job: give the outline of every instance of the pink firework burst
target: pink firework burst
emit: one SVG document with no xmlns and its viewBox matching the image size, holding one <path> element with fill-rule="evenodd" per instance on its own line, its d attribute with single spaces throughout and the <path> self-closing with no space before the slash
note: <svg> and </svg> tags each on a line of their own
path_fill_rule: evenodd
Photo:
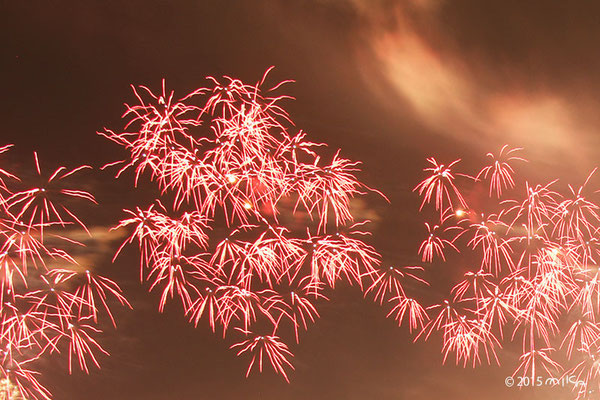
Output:
<svg viewBox="0 0 600 400">
<path fill-rule="evenodd" d="M 374 291 L 389 301 L 400 301 L 399 307 L 392 310 L 399 320 L 408 314 L 411 330 L 424 323 L 425 312 L 415 300 L 397 297 L 404 292 L 394 276 L 382 277 L 377 273 L 381 257 L 368 242 L 367 221 L 356 220 L 352 207 L 352 199 L 374 191 L 361 183 L 357 176 L 361 163 L 344 158 L 339 151 L 329 152 L 324 144 L 309 142 L 305 132 L 296 131 L 282 104 L 289 96 L 277 94 L 285 81 L 265 90 L 267 73 L 256 85 L 249 85 L 233 78 L 208 78 L 210 86 L 195 90 L 178 100 L 163 85 L 161 94 L 154 94 L 145 87 L 134 91 L 139 104 L 127 107 L 124 133 L 105 129 L 102 135 L 122 146 L 130 153 L 126 160 L 112 164 L 120 166 L 118 177 L 127 169 L 133 170 L 135 185 L 144 175 L 159 186 L 160 196 L 151 207 L 126 210 L 127 216 L 116 228 L 128 228 L 131 234 L 122 245 L 138 241 L 142 280 L 148 281 L 150 289 L 162 291 L 159 311 L 173 298 L 179 299 L 188 318 L 195 326 L 206 318 L 213 331 L 221 330 L 226 338 L 242 331 L 246 339 L 232 346 L 240 355 L 252 354 L 248 374 L 257 363 L 260 372 L 265 362 L 286 379 L 291 365 L 291 351 L 285 341 L 291 335 L 298 343 L 300 334 L 319 318 L 318 305 L 329 297 L 325 293 L 341 282 L 357 285 L 364 292 Z M 270 332 L 261 336 L 250 332 Z"/>
<path fill-rule="evenodd" d="M 431 319 L 424 326 L 419 335 L 428 338 L 435 329 L 443 332 L 442 352 L 444 361 L 454 352 L 457 364 L 479 363 L 483 354 L 488 361 L 499 361 L 498 351 L 507 338 L 521 344 L 522 354 L 514 373 L 534 379 L 541 373 L 557 379 L 561 373 L 576 375 L 578 382 L 574 389 L 578 398 L 599 385 L 596 357 L 600 340 L 598 317 L 600 301 L 598 261 L 598 234 L 600 226 L 596 193 L 590 187 L 595 169 L 577 190 L 568 184 L 569 193 L 563 194 L 554 189 L 556 180 L 546 184 L 533 184 L 520 178 L 513 168 L 513 161 L 526 161 L 515 154 L 519 149 L 504 146 L 496 156 L 489 152 L 492 163 L 480 170 L 472 184 L 475 188 L 456 185 L 449 166 L 438 165 L 433 158 L 427 159 L 434 167 L 427 169 L 432 175 L 416 187 L 422 197 L 421 209 L 435 197 L 434 210 L 438 211 L 443 207 L 453 207 L 453 201 L 460 200 L 461 191 L 482 192 L 475 187 L 487 184 L 489 199 L 477 202 L 477 208 L 455 211 L 465 217 L 457 220 L 449 218 L 442 211 L 439 223 L 427 225 L 429 234 L 419 251 L 425 261 L 430 261 L 435 254 L 444 260 L 443 250 L 450 245 L 458 251 L 465 264 L 475 266 L 452 290 L 455 303 L 447 301 L 427 308 Z M 444 239 L 442 233 L 452 228 L 461 233 L 455 239 Z"/>
<path fill-rule="evenodd" d="M 476 176 L 476 180 L 483 179 L 489 179 L 489 195 L 496 194 L 497 198 L 500 198 L 503 190 L 514 188 L 515 184 L 513 177 L 515 172 L 511 165 L 512 162 L 517 161 L 527 161 L 523 158 L 519 157 L 513 154 L 524 149 L 520 148 L 514 148 L 510 149 L 508 145 L 504 145 L 501 149 L 497 156 L 492 153 L 487 153 L 487 157 L 491 158 L 490 164 L 484 167 Z"/>
<path fill-rule="evenodd" d="M 426 159 L 433 166 L 423 170 L 431 175 L 417 185 L 414 190 L 418 192 L 423 198 L 420 210 L 434 199 L 435 209 L 440 211 L 440 216 L 447 208 L 454 209 L 455 202 L 458 201 L 459 205 L 464 208 L 468 208 L 466 201 L 455 183 L 455 175 L 451 170 L 461 160 L 456 160 L 448 165 L 440 164 L 433 158 Z"/>
<path fill-rule="evenodd" d="M 116 326 L 111 308 L 116 302 L 130 306 L 116 283 L 89 270 L 78 272 L 82 268 L 69 252 L 73 247 L 79 247 L 83 244 L 68 237 L 71 232 L 80 229 L 89 234 L 88 229 L 76 213 L 73 202 L 78 199 L 96 203 L 91 193 L 73 187 L 68 181 L 76 174 L 91 167 L 86 166 L 70 169 L 60 167 L 50 174 L 42 172 L 37 154 L 34 155 L 37 182 L 33 187 L 5 170 L 0 171 L 6 179 L 0 181 L 1 203 L 0 214 L 1 270 L 0 346 L 3 350 L 0 354 L 0 378 L 13 388 L 8 395 L 31 399 L 51 399 L 51 392 L 39 382 L 39 359 L 59 355 L 63 350 L 67 353 L 69 372 L 76 366 L 88 373 L 91 363 L 99 368 L 99 354 L 108 354 L 99 341 L 101 331 L 98 327 L 101 318 L 107 317 Z M 6 146 L 0 149 L 0 153 L 8 150 Z M 58 261 L 62 268 L 53 267 Z"/>
</svg>

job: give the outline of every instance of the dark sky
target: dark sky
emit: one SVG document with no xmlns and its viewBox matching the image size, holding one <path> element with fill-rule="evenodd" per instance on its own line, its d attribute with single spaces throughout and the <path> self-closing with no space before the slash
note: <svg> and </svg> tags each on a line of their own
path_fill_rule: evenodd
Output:
<svg viewBox="0 0 600 400">
<path fill-rule="evenodd" d="M 124 102 L 134 100 L 129 85 L 143 84 L 158 89 L 162 78 L 180 95 L 204 85 L 204 77 L 228 75 L 255 83 L 273 65 L 272 80 L 295 79 L 286 92 L 296 98 L 287 108 L 298 127 L 310 133 L 312 139 L 343 150 L 344 156 L 364 161 L 362 181 L 383 191 L 392 203 L 369 197 L 369 209 L 379 217 L 374 241 L 388 263 L 416 261 L 418 198 L 410 191 L 421 179 L 426 157 L 434 155 L 447 161 L 462 157 L 466 168 L 481 161 L 485 153 L 503 145 L 522 146 L 531 162 L 525 173 L 544 181 L 554 177 L 579 181 L 598 160 L 600 79 L 600 12 L 596 2 L 510 1 L 375 0 L 265 1 L 0 1 L 2 118 L 1 143 L 15 143 L 15 163 L 28 163 L 34 149 L 51 164 L 103 166 L 121 156 L 114 145 L 94 133 L 104 127 L 120 128 Z M 342 287 L 322 309 L 322 317 L 294 348 L 296 369 L 289 385 L 269 372 L 244 379 L 246 364 L 227 348 L 231 344 L 212 334 L 207 326 L 190 327 L 177 307 L 168 307 L 162 316 L 156 310 L 156 295 L 148 295 L 137 281 L 137 253 L 133 247 L 111 265 L 117 241 L 99 256 L 102 271 L 122 284 L 135 309 L 118 313 L 119 330 L 108 332 L 103 343 L 113 356 L 101 359 L 104 368 L 88 376 L 48 370 L 44 378 L 57 400 L 216 399 L 557 399 L 570 397 L 558 389 L 507 390 L 503 379 L 510 374 L 517 355 L 508 348 L 503 358 L 507 366 L 464 369 L 441 365 L 440 340 L 414 344 L 406 329 L 385 318 L 385 311 L 363 298 L 357 290 Z M 97 171 L 87 178 L 101 203 L 90 217 L 92 224 L 107 228 L 117 223 L 121 209 L 152 201 L 144 190 L 132 191 L 130 177 L 115 181 L 110 173 Z"/>
</svg>

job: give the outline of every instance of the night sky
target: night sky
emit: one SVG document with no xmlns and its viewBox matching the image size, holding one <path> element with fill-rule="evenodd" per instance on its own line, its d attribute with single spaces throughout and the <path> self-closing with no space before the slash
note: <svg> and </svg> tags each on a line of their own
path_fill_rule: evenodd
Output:
<svg viewBox="0 0 600 400">
<path fill-rule="evenodd" d="M 115 181 L 113 171 L 102 171 L 98 168 L 123 156 L 120 148 L 95 133 L 105 127 L 119 129 L 125 102 L 134 101 L 130 85 L 145 85 L 158 90 L 163 77 L 177 97 L 206 84 L 205 77 L 228 75 L 253 84 L 272 65 L 271 81 L 294 79 L 285 92 L 297 99 L 285 105 L 297 127 L 309 133 L 311 141 L 324 142 L 349 158 L 363 161 L 361 180 L 386 194 L 389 204 L 377 195 L 368 195 L 359 210 L 374 219 L 373 243 L 387 263 L 418 264 L 417 248 L 424 231 L 418 212 L 419 198 L 412 190 L 423 177 L 426 157 L 434 156 L 447 162 L 461 157 L 464 170 L 473 171 L 487 153 L 507 144 L 525 148 L 524 155 L 531 161 L 521 171 L 533 180 L 580 183 L 598 162 L 600 78 L 600 6 L 595 2 L 513 1 L 372 0 L 224 1 L 16 1 L 0 0 L 2 119 L 0 145 L 13 143 L 10 169 L 33 168 L 33 150 L 50 166 L 90 164 L 97 169 L 85 175 L 84 185 L 95 194 L 100 204 L 83 215 L 97 237 L 89 243 L 97 270 L 118 282 L 135 309 L 117 311 L 117 331 L 108 326 L 101 342 L 112 356 L 100 358 L 102 369 L 68 376 L 66 362 L 44 365 L 43 379 L 57 400 L 214 399 L 552 399 L 571 398 L 567 390 L 542 388 L 523 390 L 505 387 L 504 381 L 517 363 L 519 347 L 508 345 L 501 358 L 504 364 L 465 369 L 454 367 L 452 359 L 443 367 L 440 337 L 415 343 L 407 328 L 385 318 L 386 311 L 351 287 L 339 287 L 320 308 L 321 317 L 293 348 L 295 369 L 288 384 L 270 371 L 245 378 L 246 360 L 237 358 L 227 342 L 202 322 L 197 329 L 190 326 L 175 303 L 160 314 L 157 309 L 158 296 L 139 283 L 137 248 L 131 245 L 114 263 L 110 262 L 123 237 L 107 231 L 123 216 L 121 209 L 150 204 L 156 194 L 149 184 L 133 190 L 131 173 Z M 421 295 L 433 302 L 443 298 L 463 270 L 449 263 L 427 266 L 432 288 Z"/>
</svg>

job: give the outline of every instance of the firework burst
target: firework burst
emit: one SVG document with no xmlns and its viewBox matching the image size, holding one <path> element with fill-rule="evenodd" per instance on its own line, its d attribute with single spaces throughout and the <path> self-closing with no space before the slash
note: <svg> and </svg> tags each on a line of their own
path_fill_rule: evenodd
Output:
<svg viewBox="0 0 600 400">
<path fill-rule="evenodd" d="M 69 170 L 61 166 L 50 174 L 43 173 L 37 154 L 34 155 L 37 184 L 32 187 L 4 169 L 0 173 L 7 179 L 0 181 L 0 267 L 3 271 L 0 275 L 0 348 L 0 377 L 5 384 L 1 389 L 3 398 L 51 399 L 51 393 L 38 379 L 40 374 L 37 369 L 38 360 L 43 357 L 58 356 L 61 351 L 67 352 L 70 373 L 75 365 L 87 373 L 91 364 L 99 367 L 98 355 L 107 353 L 98 341 L 101 331 L 98 327 L 100 316 L 104 315 L 116 326 L 111 307 L 115 300 L 123 305 L 129 306 L 118 285 L 109 279 L 82 269 L 68 252 L 68 248 L 83 245 L 68 237 L 72 225 L 79 225 L 89 234 L 87 228 L 73 210 L 73 200 L 82 200 L 95 203 L 93 195 L 88 192 L 71 187 L 68 182 L 70 177 L 89 167 L 84 166 Z M 60 261 L 61 268 L 51 267 Z M 0 152 L 6 151 L 7 145 Z"/>
<path fill-rule="evenodd" d="M 342 157 L 340 151 L 328 152 L 324 144 L 310 142 L 302 130 L 293 134 L 291 119 L 281 105 L 289 96 L 276 94 L 285 81 L 265 90 L 266 75 L 254 86 L 232 78 L 208 78 L 210 85 L 194 91 L 178 100 L 163 87 L 159 95 L 144 87 L 134 90 L 139 104 L 127 107 L 124 133 L 106 130 L 100 134 L 125 148 L 129 155 L 125 160 L 110 164 L 120 166 L 117 175 L 132 169 L 136 186 L 143 175 L 158 185 L 161 195 L 151 207 L 126 210 L 127 216 L 117 227 L 128 227 L 131 233 L 123 245 L 136 241 L 139 245 L 142 280 L 148 281 L 150 289 L 162 292 L 159 310 L 172 298 L 178 298 L 193 325 L 206 318 L 213 331 L 220 330 L 226 338 L 243 332 L 245 338 L 232 346 L 241 355 L 252 354 L 248 374 L 256 364 L 261 372 L 265 361 L 287 380 L 292 354 L 284 339 L 291 333 L 296 340 L 319 317 L 318 304 L 327 299 L 326 291 L 343 282 L 355 285 L 366 293 L 374 292 L 378 301 L 390 301 L 395 308 L 391 311 L 400 320 L 407 314 L 411 329 L 424 324 L 425 312 L 416 301 L 404 297 L 401 280 L 407 274 L 383 276 L 379 274 L 380 256 L 368 242 L 367 221 L 355 221 L 351 206 L 352 198 L 373 191 L 357 179 L 360 163 Z M 259 336 L 252 332 L 268 332 Z"/>
<path fill-rule="evenodd" d="M 447 167 L 430 158 L 429 162 L 434 167 L 424 169 L 430 174 L 415 188 L 422 197 L 421 209 L 435 198 L 434 210 L 438 211 L 447 206 L 448 211 L 440 213 L 440 220 L 426 224 L 430 236 L 423 241 L 420 251 L 425 262 L 431 262 L 435 257 L 445 261 L 443 249 L 453 247 L 464 262 L 477 267 L 465 274 L 465 279 L 453 287 L 454 299 L 428 307 L 431 318 L 418 336 L 428 338 L 435 329 L 441 331 L 443 338 L 442 350 L 444 361 L 454 352 L 457 364 L 480 363 L 484 353 L 486 362 L 499 362 L 498 350 L 506 338 L 521 343 L 522 354 L 513 374 L 534 378 L 540 373 L 559 378 L 563 371 L 576 375 L 579 382 L 574 388 L 577 397 L 582 398 L 599 386 L 596 357 L 600 340 L 598 274 L 598 234 L 600 226 L 595 193 L 589 189 L 595 169 L 578 189 L 568 186 L 569 193 L 563 195 L 554 189 L 556 181 L 545 184 L 532 184 L 519 178 L 512 164 L 526 160 L 516 155 L 521 149 L 504 146 L 496 156 L 490 152 L 491 163 L 480 170 L 469 186 L 456 184 L 450 168 L 456 166 L 456 161 Z M 462 192 L 479 193 L 474 186 L 487 185 L 489 201 L 471 202 L 482 205 L 477 209 L 468 209 Z M 460 233 L 454 239 L 445 234 L 450 229 Z M 455 212 L 452 208 L 457 200 L 463 208 Z M 464 218 L 453 219 L 448 217 L 451 211 Z"/>
</svg>

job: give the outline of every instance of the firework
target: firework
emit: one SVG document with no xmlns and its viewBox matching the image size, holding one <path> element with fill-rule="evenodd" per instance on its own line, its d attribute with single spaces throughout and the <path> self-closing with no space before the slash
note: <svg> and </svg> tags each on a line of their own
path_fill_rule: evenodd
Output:
<svg viewBox="0 0 600 400">
<path fill-rule="evenodd" d="M 10 398 L 51 399 L 51 392 L 40 383 L 36 366 L 41 357 L 58 356 L 63 349 L 68 355 L 69 373 L 75 364 L 85 372 L 89 372 L 90 363 L 99 367 L 98 354 L 107 354 L 98 341 L 101 331 L 98 327 L 100 314 L 105 314 L 116 327 L 110 307 L 115 300 L 124 305 L 129 306 L 118 285 L 105 277 L 95 275 L 90 271 L 78 272 L 81 268 L 68 251 L 70 247 L 83 245 L 68 237 L 75 224 L 90 233 L 71 207 L 72 200 L 84 200 L 95 203 L 95 199 L 89 192 L 70 187 L 68 183 L 70 177 L 89 167 L 83 166 L 70 170 L 60 167 L 50 174 L 43 173 L 37 154 L 34 154 L 37 185 L 32 187 L 4 169 L 0 173 L 7 179 L 0 181 L 0 238 L 1 245 L 0 264 L 1 272 L 0 347 L 0 374 L 5 387 L 1 394 Z M 51 261 L 58 261 L 64 268 L 53 268 Z M 0 152 L 8 150 L 6 145 Z"/>
<path fill-rule="evenodd" d="M 564 195 L 555 190 L 556 180 L 545 184 L 534 184 L 520 179 L 512 164 L 526 160 L 516 155 L 521 149 L 504 146 L 497 155 L 487 153 L 492 162 L 484 167 L 467 186 L 455 184 L 454 176 L 469 176 L 451 171 L 457 161 L 446 167 L 432 158 L 427 160 L 433 167 L 424 169 L 430 174 L 416 188 L 422 197 L 421 209 L 435 198 L 434 210 L 440 211 L 440 222 L 426 224 L 429 235 L 418 250 L 426 263 L 438 258 L 445 262 L 444 250 L 449 246 L 457 251 L 464 262 L 477 267 L 465 274 L 465 279 L 453 287 L 454 299 L 427 307 L 431 320 L 424 325 L 418 337 L 429 338 L 433 331 L 441 330 L 443 338 L 442 352 L 444 361 L 454 352 L 457 364 L 480 363 L 484 353 L 487 362 L 500 362 L 497 353 L 505 338 L 522 343 L 522 354 L 513 374 L 535 378 L 540 371 L 558 378 L 562 372 L 574 374 L 579 382 L 574 388 L 577 397 L 581 398 L 598 387 L 597 349 L 600 338 L 598 319 L 600 300 L 598 282 L 598 234 L 600 221 L 593 191 L 589 189 L 595 169 L 577 190 L 568 185 L 569 193 Z M 489 200 L 472 202 L 481 205 L 471 210 L 461 193 L 479 193 L 477 185 L 487 185 Z M 457 200 L 462 209 L 454 210 Z M 445 232 L 459 232 L 453 237 Z M 454 212 L 458 219 L 449 218 Z"/>
<path fill-rule="evenodd" d="M 293 333 L 295 340 L 319 317 L 318 305 L 329 297 L 325 293 L 341 282 L 355 284 L 366 293 L 373 291 L 400 306 L 391 310 L 400 320 L 408 314 L 411 330 L 424 323 L 425 312 L 416 301 L 406 298 L 387 298 L 388 294 L 405 294 L 399 283 L 375 273 L 380 265 L 380 255 L 366 240 L 369 234 L 365 221 L 355 221 L 350 199 L 373 191 L 357 179 L 360 163 L 342 157 L 340 151 L 328 153 L 324 144 L 310 142 L 303 131 L 292 133 L 293 125 L 281 103 L 290 97 L 276 94 L 286 81 L 265 90 L 266 75 L 255 85 L 249 85 L 233 78 L 208 78 L 210 86 L 196 90 L 178 100 L 162 85 L 161 94 L 154 94 L 147 88 L 134 89 L 138 104 L 127 106 L 125 132 L 106 131 L 99 133 L 125 148 L 129 154 L 125 160 L 110 164 L 119 167 L 117 177 L 127 170 L 133 170 L 135 186 L 144 175 L 159 187 L 161 195 L 150 207 L 125 210 L 127 216 L 116 228 L 128 228 L 131 233 L 122 245 L 137 241 L 140 251 L 140 275 L 150 289 L 162 292 L 158 310 L 163 311 L 166 302 L 176 297 L 192 324 L 197 325 L 206 318 L 213 331 L 220 330 L 226 338 L 242 332 L 245 338 L 232 346 L 241 355 L 252 354 L 248 374 L 257 363 L 260 372 L 265 361 L 287 380 L 287 370 L 291 367 L 291 350 L 285 342 L 287 334 Z M 251 332 L 269 332 L 263 336 Z"/>
</svg>

